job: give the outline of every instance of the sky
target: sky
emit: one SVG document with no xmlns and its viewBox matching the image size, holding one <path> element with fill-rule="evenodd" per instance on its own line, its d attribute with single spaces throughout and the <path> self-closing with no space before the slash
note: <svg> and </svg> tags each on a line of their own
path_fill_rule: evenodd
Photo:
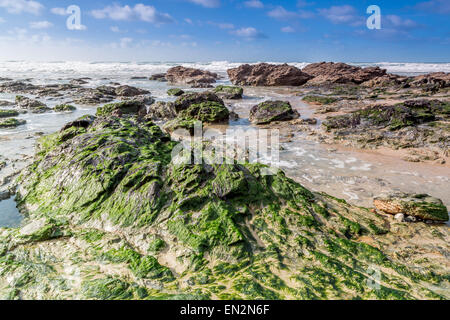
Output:
<svg viewBox="0 0 450 320">
<path fill-rule="evenodd" d="M 450 62 L 450 0 L 283 0 L 279 1 L 267 0 L 109 0 L 0 0 L 0 60 L 61 61 L 71 60 L 86 61 L 171 61 L 182 62 L 220 61 L 249 62 L 259 61 L 288 62 L 342 61 L 347 62 Z M 377 5 L 381 11 L 381 29 L 368 29 L 366 22 L 370 16 L 366 9 L 371 5 Z M 80 22 L 67 12 L 68 6 L 78 6 L 80 10 Z M 72 22 L 70 30 L 67 26 L 68 18 Z"/>
</svg>

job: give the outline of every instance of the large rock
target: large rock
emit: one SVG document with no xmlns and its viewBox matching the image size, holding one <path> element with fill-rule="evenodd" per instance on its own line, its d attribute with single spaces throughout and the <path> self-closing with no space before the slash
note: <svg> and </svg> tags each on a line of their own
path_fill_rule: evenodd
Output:
<svg viewBox="0 0 450 320">
<path fill-rule="evenodd" d="M 233 100 L 238 99 L 242 99 L 242 98 L 244 91 L 241 87 L 227 86 L 221 85 L 216 87 L 213 91 L 216 95 L 217 94 L 220 98 L 225 99 Z"/>
<path fill-rule="evenodd" d="M 253 65 L 246 64 L 233 69 L 229 69 L 227 72 L 231 81 L 234 85 L 251 86 L 299 86 L 305 84 L 311 77 L 295 67 L 286 64 L 280 65 L 275 65 L 264 63 Z"/>
<path fill-rule="evenodd" d="M 369 80 L 386 75 L 386 70 L 375 67 L 364 68 L 353 66 L 344 63 L 323 62 L 319 63 L 312 63 L 301 70 L 314 78 L 310 80 L 309 79 L 308 84 L 319 85 L 333 83 L 346 84 L 351 83 L 360 84 Z"/>
<path fill-rule="evenodd" d="M 174 119 L 177 115 L 173 102 L 167 102 L 159 101 L 154 103 L 149 107 L 148 112 L 146 117 L 153 120 L 170 120 Z"/>
<path fill-rule="evenodd" d="M 268 168 L 260 164 L 240 163 L 218 164 L 189 164 L 175 163 L 171 155 L 180 145 L 172 141 L 153 123 L 137 118 L 121 118 L 96 118 L 88 127 L 72 128 L 41 138 L 33 164 L 21 173 L 17 198 L 20 209 L 25 211 L 28 220 L 22 229 L 0 229 L 0 298 L 13 299 L 224 299 L 294 299 L 449 299 L 448 284 L 448 228 L 413 224 L 407 225 L 399 232 L 390 225 L 384 217 L 321 193 L 313 193 L 280 172 L 267 175 Z M 373 271 L 379 267 L 382 275 L 373 287 Z M 417 241 L 418 235 L 427 241 Z"/>
<path fill-rule="evenodd" d="M 412 87 L 419 87 L 427 90 L 428 91 L 438 91 L 438 90 L 450 87 L 450 73 L 436 72 L 437 73 L 432 73 L 424 75 L 420 75 L 413 78 L 408 84 Z"/>
<path fill-rule="evenodd" d="M 105 105 L 97 109 L 96 116 L 114 116 L 118 117 L 127 116 L 145 116 L 147 112 L 147 108 L 146 108 L 145 104 L 139 101 L 129 100 L 131 101 L 125 101 L 117 103 L 113 103 Z"/>
<path fill-rule="evenodd" d="M 126 85 L 125 85 L 115 88 L 115 94 L 118 96 L 128 97 L 132 97 L 142 95 L 148 94 L 151 93 L 147 90 L 142 89 Z"/>
<path fill-rule="evenodd" d="M 32 113 L 44 113 L 52 110 L 49 108 L 43 103 L 37 100 L 22 96 L 16 96 L 15 101 L 18 108 L 27 110 L 31 112 Z"/>
<path fill-rule="evenodd" d="M 165 77 L 170 83 L 175 84 L 182 84 L 198 86 L 199 85 L 215 83 L 218 78 L 218 74 L 207 71 L 191 68 L 187 68 L 182 66 L 178 66 L 170 69 L 166 73 Z"/>
<path fill-rule="evenodd" d="M 289 102 L 279 101 L 267 101 L 254 106 L 251 110 L 249 119 L 252 123 L 257 124 L 267 124 L 274 121 L 283 121 L 292 120 L 298 118 L 299 116 L 298 112 L 292 109 L 292 107 Z"/>
<path fill-rule="evenodd" d="M 223 100 L 218 97 L 219 96 L 212 92 L 204 92 L 200 93 L 194 92 L 188 92 L 190 93 L 186 93 L 181 96 L 174 102 L 174 106 L 177 113 L 183 110 L 185 110 L 189 108 L 192 104 L 197 104 L 205 102 L 216 102 L 220 104 L 225 105 L 224 104 Z"/>
<path fill-rule="evenodd" d="M 397 193 L 380 197 L 374 199 L 374 204 L 377 209 L 386 213 L 395 215 L 401 213 L 419 218 L 425 220 L 430 220 L 444 222 L 448 221 L 449 219 L 448 211 L 441 200 L 425 194 L 416 194 Z"/>
</svg>

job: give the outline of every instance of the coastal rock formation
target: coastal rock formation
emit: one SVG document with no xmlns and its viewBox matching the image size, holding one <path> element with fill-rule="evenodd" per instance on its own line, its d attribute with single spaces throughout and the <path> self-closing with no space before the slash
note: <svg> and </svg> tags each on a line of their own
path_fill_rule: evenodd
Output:
<svg viewBox="0 0 450 320">
<path fill-rule="evenodd" d="M 175 96 L 177 97 L 183 95 L 185 92 L 182 90 L 178 88 L 172 88 L 174 89 L 169 89 L 167 92 L 168 95 L 171 96 Z"/>
<path fill-rule="evenodd" d="M 139 101 L 132 100 L 128 101 L 124 101 L 119 103 L 113 103 L 105 105 L 97 109 L 96 116 L 114 116 L 118 117 L 127 116 L 133 116 L 137 115 L 143 118 L 147 114 L 147 110 L 146 105 Z"/>
<path fill-rule="evenodd" d="M 225 86 L 221 85 L 216 87 L 213 91 L 216 94 L 221 98 L 224 99 L 234 100 L 238 99 L 242 99 L 242 98 L 244 91 L 241 87 Z"/>
<path fill-rule="evenodd" d="M 308 84 L 321 85 L 331 83 L 351 83 L 360 84 L 369 80 L 386 75 L 386 70 L 374 67 L 363 68 L 349 65 L 344 63 L 324 62 L 310 64 L 301 70 L 314 78 L 310 80 L 309 79 Z"/>
<path fill-rule="evenodd" d="M 242 65 L 237 68 L 227 70 L 230 80 L 234 85 L 251 86 L 299 86 L 305 84 L 311 77 L 295 67 L 286 64 L 280 65 L 275 65 L 264 63 L 254 65 L 247 65 L 249 64 Z"/>
<path fill-rule="evenodd" d="M 169 69 L 164 77 L 171 83 L 176 84 L 182 84 L 191 85 L 195 86 L 208 84 L 215 83 L 218 78 L 218 74 L 207 71 L 191 68 L 187 68 L 182 66 L 179 66 Z"/>
<path fill-rule="evenodd" d="M 230 119 L 230 113 L 221 99 L 215 94 L 211 92 L 205 92 L 201 93 L 185 93 L 169 106 L 174 109 L 178 116 L 174 120 L 170 121 L 164 125 L 164 130 L 167 132 L 172 132 L 178 129 L 186 129 L 193 135 L 194 126 L 195 122 L 200 121 L 204 124 L 226 122 Z"/>
<path fill-rule="evenodd" d="M 177 115 L 173 102 L 167 102 L 159 101 L 154 103 L 149 107 L 148 112 L 146 117 L 153 120 L 170 120 L 174 119 Z"/>
<path fill-rule="evenodd" d="M 374 198 L 374 204 L 377 209 L 384 212 L 395 215 L 401 213 L 425 220 L 430 220 L 434 221 L 445 222 L 449 220 L 448 211 L 440 199 L 435 198 L 425 194 L 413 194 L 397 193 L 382 197 Z"/>
<path fill-rule="evenodd" d="M 432 73 L 424 75 L 420 75 L 413 78 L 409 83 L 410 87 L 420 87 L 425 89 L 428 91 L 438 91 L 438 90 L 450 87 L 450 73 L 436 72 L 437 73 Z"/>
<path fill-rule="evenodd" d="M 142 89 L 134 87 L 128 86 L 129 85 L 124 85 L 116 88 L 115 89 L 115 95 L 121 97 L 134 97 L 140 95 L 150 94 L 151 93 L 147 90 Z"/>
<path fill-rule="evenodd" d="M 31 99 L 27 97 L 21 96 L 16 96 L 15 101 L 18 108 L 27 110 L 31 112 L 32 113 L 44 113 L 50 111 L 51 109 L 49 108 L 43 103 L 37 100 Z"/>
<path fill-rule="evenodd" d="M 313 193 L 280 172 L 267 173 L 269 168 L 261 164 L 239 163 L 217 164 L 185 164 L 172 162 L 171 154 L 178 146 L 153 123 L 139 117 L 118 118 L 109 116 L 79 120 L 84 126 L 67 126 L 61 131 L 42 138 L 39 142 L 34 163 L 21 173 L 17 198 L 27 217 L 23 227 L 15 229 L 0 228 L 0 298 L 11 299 L 347 299 L 448 299 L 448 228 L 422 224 L 410 224 L 391 227 L 385 217 L 322 193 Z M 381 274 L 376 290 L 371 286 L 374 267 Z"/>
<path fill-rule="evenodd" d="M 5 119 L 0 119 L 0 128 L 14 128 L 18 126 L 26 124 L 26 121 L 24 120 L 19 120 L 15 118 L 9 118 Z"/>
<path fill-rule="evenodd" d="M 279 101 L 267 101 L 254 106 L 250 111 L 249 121 L 255 124 L 267 124 L 274 121 L 286 121 L 295 119 L 300 116 L 297 111 L 293 110 L 289 102 Z"/>
</svg>

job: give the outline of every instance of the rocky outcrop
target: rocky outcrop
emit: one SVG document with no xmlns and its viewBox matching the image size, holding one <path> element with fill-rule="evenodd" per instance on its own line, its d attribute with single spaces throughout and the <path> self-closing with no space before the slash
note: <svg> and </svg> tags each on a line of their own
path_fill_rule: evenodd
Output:
<svg viewBox="0 0 450 320">
<path fill-rule="evenodd" d="M 0 119 L 0 128 L 13 128 L 26 124 L 26 121 L 24 120 L 19 120 L 15 118 L 8 118 L 6 119 Z"/>
<path fill-rule="evenodd" d="M 24 109 L 32 113 L 44 113 L 50 111 L 52 110 L 49 108 L 43 103 L 37 100 L 31 99 L 27 97 L 21 96 L 16 96 L 15 101 L 17 107 L 21 109 Z"/>
<path fill-rule="evenodd" d="M 342 84 L 351 83 L 360 84 L 378 77 L 386 76 L 386 70 L 378 67 L 372 67 L 364 68 L 353 66 L 344 63 L 325 62 L 315 63 L 309 65 L 302 69 L 302 71 L 314 77 L 308 81 L 308 84 L 319 85 L 334 83 L 338 83 Z"/>
<path fill-rule="evenodd" d="M 298 112 L 292 109 L 292 107 L 289 102 L 279 101 L 266 101 L 255 106 L 250 110 L 250 114 L 249 119 L 253 124 L 267 124 L 274 121 L 286 121 L 295 119 L 299 117 Z"/>
<path fill-rule="evenodd" d="M 117 117 L 128 116 L 138 116 L 143 117 L 147 114 L 147 110 L 146 105 L 139 101 L 129 100 L 131 101 L 125 101 L 118 103 L 113 103 L 105 105 L 97 109 L 96 116 L 113 116 Z"/>
<path fill-rule="evenodd" d="M 167 102 L 159 101 L 154 103 L 149 107 L 148 112 L 146 117 L 153 120 L 163 120 L 165 121 L 174 119 L 177 115 L 173 102 Z"/>
<path fill-rule="evenodd" d="M 428 91 L 436 92 L 442 89 L 450 87 L 450 73 L 438 72 L 436 73 L 432 73 L 424 75 L 420 75 L 415 77 L 408 82 L 409 86 L 422 88 Z"/>
<path fill-rule="evenodd" d="M 186 164 L 173 162 L 171 155 L 180 145 L 172 141 L 152 122 L 133 117 L 121 118 L 94 118 L 86 127 L 71 126 L 40 140 L 34 163 L 21 174 L 17 198 L 21 210 L 25 210 L 27 218 L 22 228 L 0 230 L 0 298 L 17 299 L 251 299 L 448 299 L 448 228 L 422 224 L 393 225 L 383 216 L 326 195 L 309 191 L 280 172 L 275 171 L 269 176 L 267 167 L 260 164 L 241 163 L 213 164 Z M 380 274 L 375 289 L 372 285 L 374 267 Z"/>
<path fill-rule="evenodd" d="M 164 130 L 170 133 L 178 129 L 185 129 L 189 131 L 189 133 L 193 134 L 194 124 L 199 121 L 203 123 L 203 124 L 227 122 L 230 117 L 230 113 L 222 100 L 215 94 L 211 92 L 205 92 L 201 93 L 187 93 L 178 98 L 173 104 L 170 104 L 170 108 L 174 109 L 177 115 L 175 119 L 169 122 L 164 125 Z"/>
<path fill-rule="evenodd" d="M 441 200 L 425 194 L 414 194 L 397 193 L 380 197 L 374 199 L 374 204 L 377 209 L 383 212 L 395 215 L 398 214 L 402 214 L 412 216 L 423 220 L 427 220 L 445 222 L 449 220 L 448 211 Z"/>
<path fill-rule="evenodd" d="M 182 66 L 178 66 L 170 69 L 166 73 L 165 77 L 170 83 L 175 84 L 183 84 L 196 86 L 201 85 L 215 83 L 218 78 L 218 74 L 207 71 L 191 68 L 187 68 Z"/>
<path fill-rule="evenodd" d="M 305 84 L 311 77 L 295 67 L 286 64 L 280 65 L 275 65 L 264 63 L 253 65 L 246 64 L 236 68 L 227 70 L 230 80 L 234 85 L 251 86 L 299 86 Z"/>
<path fill-rule="evenodd" d="M 244 91 L 242 88 L 238 87 L 230 86 L 225 86 L 221 85 L 216 87 L 213 91 L 216 94 L 221 98 L 223 99 L 234 100 L 242 99 L 242 98 Z"/>
</svg>

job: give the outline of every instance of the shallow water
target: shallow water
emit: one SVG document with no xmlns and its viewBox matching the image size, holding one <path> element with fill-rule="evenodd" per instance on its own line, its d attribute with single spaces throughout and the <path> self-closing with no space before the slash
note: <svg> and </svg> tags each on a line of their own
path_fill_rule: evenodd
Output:
<svg viewBox="0 0 450 320">
<path fill-rule="evenodd" d="M 344 199 L 353 204 L 372 207 L 372 198 L 383 192 L 398 191 L 421 193 L 427 193 L 439 198 L 450 208 L 450 168 L 417 163 L 412 163 L 379 154 L 339 148 L 320 144 L 306 139 L 300 131 L 287 142 L 282 143 L 282 149 L 278 166 L 294 179 L 312 190 L 325 192 Z M 45 66 L 21 63 L 16 75 L 9 73 L 8 66 L 0 64 L 0 76 L 8 77 L 16 79 L 34 78 L 31 82 L 37 84 L 68 83 L 71 78 L 89 77 L 93 79 L 85 86 L 92 87 L 107 84 L 111 81 L 147 89 L 158 100 L 168 101 L 175 99 L 167 95 L 166 90 L 171 87 L 164 83 L 146 80 L 129 80 L 136 76 L 149 76 L 154 73 L 167 71 L 168 65 L 155 65 L 121 64 L 116 71 L 110 64 L 73 64 L 71 68 L 65 69 L 67 63 L 48 65 L 52 72 L 43 70 Z M 75 105 L 78 111 L 70 113 L 25 114 L 18 117 L 27 120 L 27 124 L 13 129 L 0 129 L 0 162 L 6 160 L 7 166 L 0 170 L 0 189 L 4 177 L 20 170 L 32 160 L 36 138 L 43 134 L 47 134 L 57 131 L 66 123 L 86 114 L 95 114 L 96 107 Z M 303 118 L 310 118 L 315 112 L 289 89 L 271 88 L 245 88 L 245 99 L 226 102 L 229 108 L 239 114 L 241 120 L 230 123 L 232 128 L 248 130 L 251 126 L 248 117 L 251 107 L 265 100 L 272 99 L 288 100 L 300 113 Z M 0 202 L 0 215 L 11 217 L 19 217 L 11 200 Z M 227 64 L 213 63 L 203 65 L 205 69 L 217 72 L 225 77 Z M 15 94 L 0 94 L 0 100 L 14 101 Z M 41 100 L 51 107 L 67 100 L 53 100 Z M 394 66 L 412 73 L 404 63 Z M 0 226 L 6 226 L 9 220 L 3 220 L 0 216 Z M 224 77 L 219 83 L 230 83 Z M 2 214 L 2 209 L 7 210 L 8 214 Z"/>
<path fill-rule="evenodd" d="M 23 217 L 19 212 L 19 211 L 16 206 L 16 202 L 14 201 L 14 197 L 7 200 L 1 201 L 0 202 L 0 227 L 14 228 L 20 226 L 22 221 L 23 221 Z"/>
</svg>

